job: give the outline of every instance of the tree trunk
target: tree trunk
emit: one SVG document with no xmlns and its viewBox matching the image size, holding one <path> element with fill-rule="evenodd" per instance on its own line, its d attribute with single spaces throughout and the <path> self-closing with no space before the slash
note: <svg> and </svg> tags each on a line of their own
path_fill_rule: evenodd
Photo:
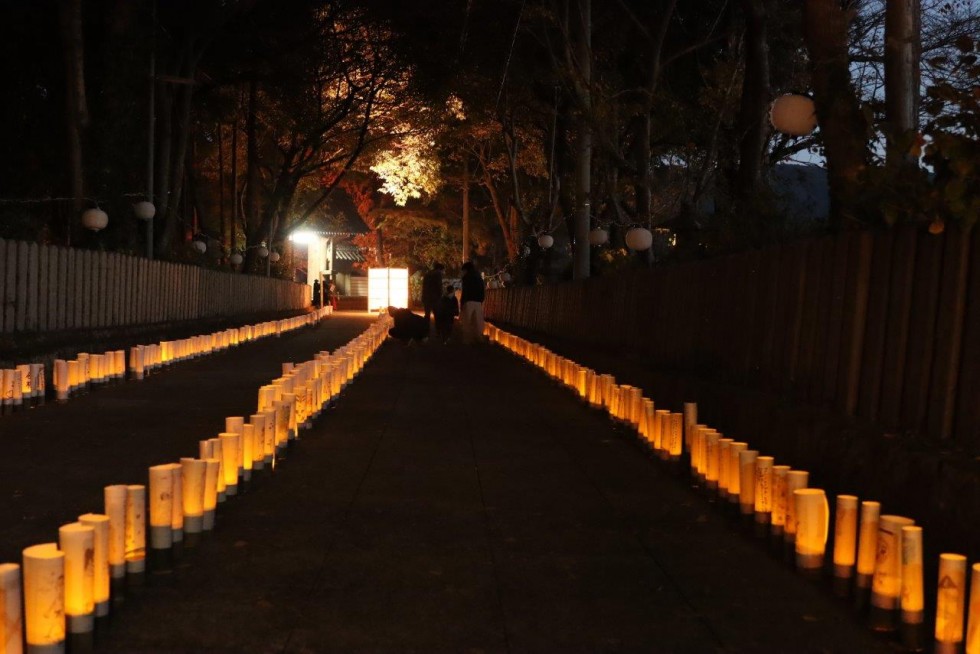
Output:
<svg viewBox="0 0 980 654">
<path fill-rule="evenodd" d="M 84 182 L 82 131 L 89 124 L 84 73 L 84 49 L 81 0 L 62 0 L 59 4 L 59 20 L 64 53 L 66 92 L 66 123 L 68 139 L 69 169 L 70 184 L 74 213 L 77 214 L 81 209 L 85 195 Z M 69 240 L 71 228 L 69 224 Z"/>
<path fill-rule="evenodd" d="M 469 157 L 464 154 L 463 163 L 462 200 L 462 241 L 461 262 L 465 263 L 470 257 L 470 180 Z"/>
<path fill-rule="evenodd" d="M 578 0 L 578 14 L 575 18 L 577 36 L 576 49 L 581 81 L 582 94 L 576 145 L 576 160 L 575 183 L 576 207 L 574 223 L 573 246 L 573 279 L 587 279 L 590 275 L 590 249 L 589 236 L 591 217 L 591 169 L 592 147 L 591 102 L 591 0 Z"/>
<path fill-rule="evenodd" d="M 222 259 L 224 257 L 224 253 L 230 251 L 231 244 L 228 221 L 226 216 L 225 207 L 225 196 L 226 188 L 224 152 L 223 125 L 219 122 L 217 126 L 218 148 L 218 175 L 219 197 L 219 217 L 221 240 L 223 251 Z"/>
<path fill-rule="evenodd" d="M 634 185 L 637 221 L 649 224 L 652 219 L 651 166 L 651 124 L 652 120 L 650 111 L 644 111 L 639 120 L 639 126 L 635 151 L 635 163 L 637 172 Z M 616 189 L 611 189 L 613 195 Z"/>
<path fill-rule="evenodd" d="M 191 110 L 193 94 L 193 85 L 187 84 L 180 87 L 179 93 L 180 97 L 179 114 L 177 124 L 177 143 L 173 158 L 173 169 L 171 176 L 173 186 L 170 195 L 170 199 L 165 216 L 162 234 L 157 246 L 158 255 L 169 253 L 174 244 L 177 232 L 177 226 L 179 215 L 179 209 L 185 178 L 185 171 L 191 132 Z M 188 43 L 184 70 L 184 74 L 187 79 L 193 78 L 195 70 L 194 58 L 191 51 L 192 47 Z"/>
<path fill-rule="evenodd" d="M 238 167 L 238 147 L 239 113 L 240 103 L 236 103 L 236 108 L 232 132 L 231 153 L 231 162 L 232 210 L 230 236 L 230 247 L 234 250 L 237 246 L 237 228 L 239 217 L 239 204 Z"/>
<path fill-rule="evenodd" d="M 863 220 L 859 214 L 857 197 L 860 190 L 860 179 L 868 161 L 868 127 L 851 84 L 848 51 L 848 26 L 854 3 L 850 0 L 842 7 L 840 0 L 805 0 L 803 16 L 805 41 L 809 54 L 817 116 L 822 134 L 826 152 L 830 198 L 829 226 L 832 230 L 855 226 Z"/>
<path fill-rule="evenodd" d="M 257 216 L 258 194 L 258 149 L 256 125 L 257 80 L 253 77 L 249 83 L 248 103 L 246 123 L 246 158 L 244 214 L 243 219 L 247 225 L 246 230 L 248 244 L 252 245 L 262 238 L 259 221 Z"/>
<path fill-rule="evenodd" d="M 889 165 L 905 162 L 915 163 L 915 159 L 908 156 L 907 147 L 898 147 L 896 141 L 904 134 L 917 129 L 920 92 L 920 75 L 919 64 L 921 52 L 921 0 L 888 0 L 886 5 L 885 28 L 885 94 L 888 146 L 886 157 Z"/>
<path fill-rule="evenodd" d="M 767 20 L 767 9 L 765 0 L 741 0 L 746 22 L 744 42 L 745 52 L 745 68 L 739 115 L 739 161 L 736 177 L 735 194 L 743 205 L 753 197 L 762 185 L 762 162 L 768 135 L 767 111 L 771 96 Z"/>
</svg>

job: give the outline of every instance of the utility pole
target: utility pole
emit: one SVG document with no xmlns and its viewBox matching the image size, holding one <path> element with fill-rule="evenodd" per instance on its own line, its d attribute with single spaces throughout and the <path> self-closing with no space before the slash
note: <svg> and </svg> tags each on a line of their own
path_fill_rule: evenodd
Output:
<svg viewBox="0 0 980 654">
<path fill-rule="evenodd" d="M 591 0 L 578 0 L 577 5 L 578 11 L 573 20 L 577 32 L 576 47 L 576 56 L 580 79 L 579 87 L 580 103 L 576 149 L 575 194 L 576 206 L 574 220 L 573 279 L 586 279 L 590 277 L 590 247 L 589 236 L 591 216 L 591 166 L 592 144 L 591 105 Z"/>
</svg>

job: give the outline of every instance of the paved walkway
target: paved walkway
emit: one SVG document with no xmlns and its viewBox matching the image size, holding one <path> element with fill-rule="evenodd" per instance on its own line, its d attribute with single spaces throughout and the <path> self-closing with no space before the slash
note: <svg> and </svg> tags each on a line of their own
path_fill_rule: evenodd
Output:
<svg viewBox="0 0 980 654">
<path fill-rule="evenodd" d="M 331 411 L 291 449 L 282 467 L 220 510 L 216 531 L 182 556 L 172 575 L 152 575 L 137 597 L 129 597 L 98 641 L 100 652 L 316 652 L 345 651 L 494 652 L 867 652 L 890 651 L 820 588 L 805 581 L 747 539 L 656 462 L 650 460 L 607 421 L 502 349 L 431 345 L 407 347 L 388 342 Z M 194 449 L 197 438 L 215 431 L 222 418 L 252 404 L 256 386 L 274 373 L 272 360 L 306 359 L 322 343 L 312 331 L 275 344 L 266 351 L 231 353 L 209 373 L 204 361 L 187 365 L 206 377 L 212 392 L 205 397 L 172 399 L 149 391 L 190 370 L 180 369 L 146 382 L 100 391 L 91 399 L 116 410 L 108 425 L 132 425 L 138 443 L 111 457 L 106 452 L 81 462 L 91 486 L 143 478 L 145 466 L 161 459 L 157 438 L 170 437 L 165 460 Z M 71 406 L 36 413 L 38 441 Z M 337 336 L 364 326 L 337 316 L 322 329 Z M 92 424 L 71 436 L 84 444 L 101 431 Z M 69 494 L 66 516 L 91 506 Z M 21 482 L 33 488 L 47 472 Z M 90 416 L 81 400 L 77 416 Z M 258 374 L 260 356 L 269 366 Z M 45 472 L 56 467 L 44 457 Z"/>
</svg>

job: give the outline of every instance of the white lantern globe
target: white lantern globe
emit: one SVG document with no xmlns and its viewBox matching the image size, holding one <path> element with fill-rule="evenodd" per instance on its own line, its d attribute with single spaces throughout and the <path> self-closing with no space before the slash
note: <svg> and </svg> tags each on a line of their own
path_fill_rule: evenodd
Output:
<svg viewBox="0 0 980 654">
<path fill-rule="evenodd" d="M 592 246 L 600 246 L 608 242 L 609 235 L 607 230 L 600 228 L 595 228 L 589 232 L 589 241 Z"/>
<path fill-rule="evenodd" d="M 83 212 L 81 218 L 83 226 L 90 230 L 97 232 L 105 228 L 108 223 L 108 215 L 102 210 L 98 208 L 91 208 Z"/>
<path fill-rule="evenodd" d="M 795 94 L 785 94 L 775 100 L 770 109 L 770 121 L 774 128 L 780 132 L 793 136 L 805 136 L 811 134 L 818 125 L 815 104 L 811 97 Z"/>
<path fill-rule="evenodd" d="M 554 240 L 552 236 L 548 234 L 543 234 L 538 237 L 537 242 L 540 247 L 544 249 L 547 249 L 553 246 Z"/>
<path fill-rule="evenodd" d="M 232 265 L 240 265 L 243 261 L 242 255 L 236 252 L 231 255 L 229 259 Z"/>
<path fill-rule="evenodd" d="M 133 207 L 134 212 L 137 218 L 144 221 L 150 221 L 155 215 L 155 206 L 152 202 L 146 201 L 141 201 L 134 204 Z"/>
<path fill-rule="evenodd" d="M 199 253 L 203 253 L 207 250 L 207 246 L 205 242 L 201 240 L 194 240 L 192 243 L 192 247 Z"/>
<path fill-rule="evenodd" d="M 270 253 L 268 248 L 263 244 L 258 247 L 256 253 L 260 258 L 264 258 L 268 257 Z"/>
<path fill-rule="evenodd" d="M 506 283 L 510 282 L 512 280 L 512 276 L 507 272 L 503 272 L 500 277 L 503 282 Z"/>
<path fill-rule="evenodd" d="M 269 255 L 269 259 L 272 263 L 276 263 L 280 260 L 281 256 L 278 252 L 273 251 Z"/>
<path fill-rule="evenodd" d="M 625 237 L 626 243 L 629 248 L 635 251 L 643 251 L 647 250 L 652 246 L 653 240 L 653 236 L 651 231 L 642 227 L 634 227 L 627 231 Z"/>
</svg>

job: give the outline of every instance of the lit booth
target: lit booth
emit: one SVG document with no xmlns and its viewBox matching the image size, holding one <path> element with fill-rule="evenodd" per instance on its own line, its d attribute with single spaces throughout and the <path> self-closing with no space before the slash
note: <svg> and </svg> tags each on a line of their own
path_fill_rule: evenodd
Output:
<svg viewBox="0 0 980 654">
<path fill-rule="evenodd" d="M 409 272 L 407 268 L 371 268 L 368 272 L 368 311 L 379 311 L 391 306 L 398 308 L 407 308 L 409 299 Z"/>
</svg>

